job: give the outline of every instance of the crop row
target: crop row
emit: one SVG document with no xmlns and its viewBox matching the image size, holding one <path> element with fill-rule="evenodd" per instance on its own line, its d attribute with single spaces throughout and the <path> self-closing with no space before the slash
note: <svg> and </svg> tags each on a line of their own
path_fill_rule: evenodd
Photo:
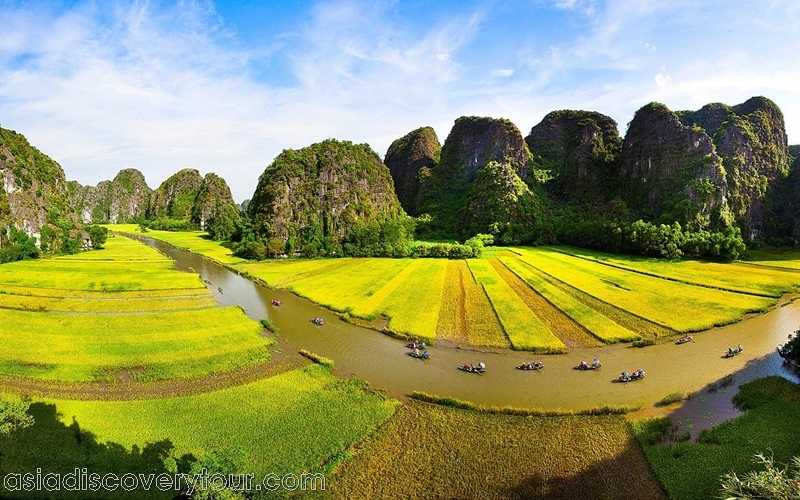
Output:
<svg viewBox="0 0 800 500">
<path fill-rule="evenodd" d="M 573 287 L 622 309 L 679 332 L 701 331 L 719 325 L 735 322 L 749 312 L 762 311 L 775 303 L 775 299 L 694 286 L 617 269 L 597 263 L 547 250 L 526 248 L 518 250 L 520 259 L 539 269 L 546 269 L 548 274 Z"/>
</svg>

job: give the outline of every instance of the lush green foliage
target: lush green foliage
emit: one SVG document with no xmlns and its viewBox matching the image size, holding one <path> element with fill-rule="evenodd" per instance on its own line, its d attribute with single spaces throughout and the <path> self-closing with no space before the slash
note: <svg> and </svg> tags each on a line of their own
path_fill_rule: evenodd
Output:
<svg viewBox="0 0 800 500">
<path fill-rule="evenodd" d="M 0 434 L 4 436 L 8 436 L 13 432 L 30 427 L 34 424 L 34 419 L 32 415 L 28 413 L 30 406 L 30 402 L 18 399 L 2 399 L 0 402 Z"/>
<path fill-rule="evenodd" d="M 0 248 L 0 264 L 4 263 L 17 261 L 27 259 L 35 259 L 40 256 L 40 252 L 36 245 L 35 238 L 30 237 L 23 231 L 11 227 L 9 230 L 9 236 L 5 240 L 4 246 Z M 1 230 L 6 232 L 6 227 Z"/>
<path fill-rule="evenodd" d="M 793 457 L 790 465 L 782 468 L 776 465 L 773 458 L 760 453 L 755 456 L 754 462 L 763 466 L 763 470 L 749 472 L 741 477 L 735 473 L 725 474 L 721 482 L 722 498 L 726 500 L 747 500 L 761 498 L 779 500 L 794 500 L 800 498 L 800 457 Z"/>
<path fill-rule="evenodd" d="M 634 428 L 643 445 L 648 459 L 670 497 L 676 500 L 688 500 L 717 498 L 720 493 L 719 478 L 726 474 L 735 473 L 740 477 L 753 469 L 752 456 L 769 449 L 778 462 L 787 463 L 792 457 L 800 455 L 800 440 L 797 435 L 800 423 L 800 387 L 780 377 L 773 376 L 761 379 L 742 385 L 734 401 L 740 408 L 748 410 L 742 415 L 702 432 L 697 443 L 678 443 L 670 446 L 656 445 L 660 438 L 670 427 L 668 419 L 657 419 L 634 422 Z"/>
</svg>

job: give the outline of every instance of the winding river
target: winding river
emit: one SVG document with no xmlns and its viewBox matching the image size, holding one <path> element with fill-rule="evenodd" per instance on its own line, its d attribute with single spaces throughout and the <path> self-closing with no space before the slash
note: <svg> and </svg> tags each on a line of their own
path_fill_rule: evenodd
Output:
<svg viewBox="0 0 800 500">
<path fill-rule="evenodd" d="M 618 345 L 573 350 L 567 354 L 540 356 L 509 350 L 482 351 L 434 346 L 430 348 L 431 360 L 424 361 L 409 357 L 403 341 L 346 322 L 326 309 L 287 291 L 267 289 L 207 259 L 150 238 L 141 238 L 144 242 L 174 259 L 179 269 L 198 272 L 222 305 L 242 305 L 249 317 L 258 320 L 267 317 L 280 329 L 280 336 L 291 348 L 308 350 L 334 360 L 337 374 L 343 376 L 358 375 L 393 396 L 407 395 L 414 391 L 451 396 L 481 404 L 546 409 L 579 410 L 604 404 L 619 405 L 642 405 L 644 413 L 655 412 L 652 404 L 671 392 L 696 393 L 691 402 L 675 412 L 678 418 L 698 420 L 698 415 L 712 414 L 717 418 L 706 418 L 690 427 L 695 430 L 735 413 L 725 388 L 712 394 L 701 390 L 708 384 L 734 373 L 734 386 L 758 377 L 777 374 L 798 382 L 798 377 L 785 366 L 775 351 L 776 344 L 784 342 L 788 334 L 800 328 L 800 303 L 784 303 L 768 312 L 731 325 L 694 334 L 694 340 L 680 346 L 671 341 L 643 348 Z M 646 370 L 645 380 L 627 383 L 615 382 L 622 370 L 632 371 L 639 368 Z M 590 361 L 597 356 L 604 365 L 599 371 L 579 371 L 572 368 L 582 360 Z M 479 375 L 457 371 L 457 365 L 486 362 L 487 373 Z M 522 371 L 515 368 L 519 363 L 541 359 L 546 367 L 541 371 Z M 726 348 L 743 343 L 744 353 L 729 359 L 722 357 Z M 316 326 L 309 321 L 318 315 L 325 320 L 324 326 Z M 278 308 L 269 304 L 277 298 L 283 303 Z"/>
</svg>

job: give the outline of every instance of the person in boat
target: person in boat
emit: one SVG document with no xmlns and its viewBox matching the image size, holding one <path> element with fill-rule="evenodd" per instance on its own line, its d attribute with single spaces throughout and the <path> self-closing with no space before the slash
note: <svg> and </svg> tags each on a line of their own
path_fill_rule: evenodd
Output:
<svg viewBox="0 0 800 500">
<path fill-rule="evenodd" d="M 621 374 L 622 379 L 628 379 L 629 377 L 629 375 L 627 371 L 623 371 Z"/>
<path fill-rule="evenodd" d="M 530 362 L 528 362 L 527 367 L 530 371 L 530 369 L 535 369 L 536 365 L 534 363 Z"/>
<path fill-rule="evenodd" d="M 419 348 L 415 347 L 414 346 L 412 353 L 413 356 L 418 357 L 419 355 Z"/>
<path fill-rule="evenodd" d="M 594 358 L 593 361 L 592 366 L 597 367 L 601 366 L 599 365 L 601 364 L 599 359 L 598 358 Z"/>
<path fill-rule="evenodd" d="M 737 348 L 737 352 L 742 352 L 743 350 L 743 348 L 742 344 L 739 344 Z"/>
<path fill-rule="evenodd" d="M 584 360 L 582 360 L 579 365 L 580 368 L 582 369 L 586 369 L 587 367 L 587 362 Z"/>
<path fill-rule="evenodd" d="M 728 355 L 733 355 L 734 353 L 734 352 L 733 348 L 729 347 L 728 350 Z"/>
<path fill-rule="evenodd" d="M 463 369 L 469 371 L 470 369 L 470 365 L 466 364 L 464 364 L 463 367 Z"/>
<path fill-rule="evenodd" d="M 483 362 L 479 362 L 477 369 L 480 371 L 484 371 L 485 369 L 485 364 Z"/>
<path fill-rule="evenodd" d="M 426 344 L 423 340 L 423 342 L 421 342 L 419 346 L 421 349 L 425 349 L 426 348 Z"/>
<path fill-rule="evenodd" d="M 535 366 L 539 368 L 543 367 L 543 362 L 540 360 L 538 360 L 535 362 Z"/>
<path fill-rule="evenodd" d="M 428 351 L 426 350 L 424 351 L 422 356 L 426 359 L 430 357 L 430 355 Z"/>
</svg>

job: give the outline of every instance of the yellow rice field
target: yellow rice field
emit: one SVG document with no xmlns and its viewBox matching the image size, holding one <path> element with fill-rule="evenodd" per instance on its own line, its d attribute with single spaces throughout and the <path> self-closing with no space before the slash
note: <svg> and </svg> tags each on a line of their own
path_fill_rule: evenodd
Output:
<svg viewBox="0 0 800 500">
<path fill-rule="evenodd" d="M 515 349 L 548 352 L 566 352 L 566 347 L 560 339 L 554 335 L 542 321 L 508 285 L 487 260 L 469 260 L 468 263 L 475 280 L 483 286 L 512 345 Z"/>
<path fill-rule="evenodd" d="M 699 331 L 740 320 L 746 313 L 765 310 L 775 303 L 775 299 L 689 285 L 622 270 L 544 249 L 519 248 L 520 259 L 566 283 L 608 303 L 642 317 L 680 332 Z"/>
<path fill-rule="evenodd" d="M 579 248 L 567 247 L 552 250 L 594 261 L 618 268 L 665 278 L 695 285 L 779 298 L 783 293 L 796 292 L 800 287 L 800 276 L 774 269 L 739 263 L 722 263 L 693 260 L 672 261 L 661 259 L 617 255 L 591 251 Z"/>
<path fill-rule="evenodd" d="M 235 264 L 245 262 L 242 258 L 234 256 L 227 243 L 211 240 L 207 233 L 199 231 L 183 232 L 177 232 L 154 230 L 149 230 L 145 233 L 141 233 L 137 224 L 119 224 L 117 225 L 103 225 L 111 231 L 139 235 L 164 241 L 178 248 L 189 250 L 224 264 Z"/>
<path fill-rule="evenodd" d="M 518 259 L 508 256 L 501 256 L 500 261 L 560 310 L 598 338 L 608 343 L 637 340 L 641 336 L 620 325 L 596 310 L 543 279 L 535 270 Z"/>
</svg>

